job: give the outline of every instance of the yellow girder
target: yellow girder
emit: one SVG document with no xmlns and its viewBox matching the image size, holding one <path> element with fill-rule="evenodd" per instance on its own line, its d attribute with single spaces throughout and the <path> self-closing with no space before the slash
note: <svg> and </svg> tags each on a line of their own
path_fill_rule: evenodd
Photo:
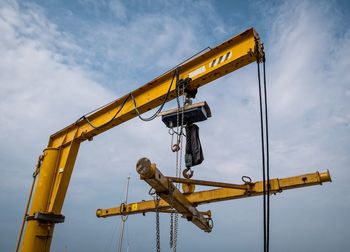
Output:
<svg viewBox="0 0 350 252">
<path fill-rule="evenodd" d="M 33 202 L 30 208 L 24 231 L 24 235 L 20 251 L 30 251 L 43 252 L 49 251 L 55 223 L 59 222 L 65 197 L 78 152 L 80 143 L 137 116 L 133 101 L 129 98 L 131 93 L 134 98 L 137 110 L 141 113 L 151 110 L 163 103 L 173 77 L 173 71 L 169 71 L 137 89 L 95 111 L 75 122 L 51 136 L 41 165 L 45 168 L 46 172 L 41 171 L 33 195 Z M 185 62 L 178 67 L 180 80 L 188 77 L 192 79 L 188 87 L 190 89 L 196 89 L 208 83 L 263 57 L 263 48 L 255 29 L 251 28 L 236 36 L 200 55 Z M 166 102 L 176 98 L 176 86 L 174 83 L 171 88 Z M 88 119 L 92 123 L 95 127 L 88 123 Z M 120 109 L 120 113 L 115 113 Z M 124 100 L 126 103 L 122 106 Z M 56 154 L 47 154 L 51 152 Z"/>
<path fill-rule="evenodd" d="M 190 193 L 191 194 L 184 194 L 187 200 L 194 206 L 210 203 L 237 199 L 263 195 L 263 185 L 262 181 L 249 183 L 249 189 L 221 188 Z M 327 182 L 331 182 L 331 177 L 329 171 L 324 172 L 319 172 L 311 173 L 290 177 L 280 179 L 276 178 L 270 180 L 270 190 L 271 194 L 281 193 L 282 191 L 302 187 L 318 185 Z M 144 201 L 126 204 L 121 207 L 117 207 L 102 209 L 97 209 L 96 214 L 97 217 L 107 217 L 121 215 L 129 215 L 150 212 L 155 212 L 155 205 L 153 200 L 147 200 L 149 201 Z M 169 204 L 165 200 L 160 200 L 159 205 L 159 209 L 162 211 L 166 210 L 170 208 Z M 211 182 L 207 180 L 207 185 L 211 185 Z M 242 184 L 242 188 L 248 184 Z M 214 186 L 217 182 L 213 182 Z"/>
</svg>

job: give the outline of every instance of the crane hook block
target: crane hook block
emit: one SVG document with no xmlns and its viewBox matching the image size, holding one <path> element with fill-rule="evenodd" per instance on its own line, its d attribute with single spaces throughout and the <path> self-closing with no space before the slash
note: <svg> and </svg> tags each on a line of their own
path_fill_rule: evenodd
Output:
<svg viewBox="0 0 350 252">
<path fill-rule="evenodd" d="M 162 116 L 162 120 L 167 127 L 171 128 L 179 126 L 186 125 L 198 122 L 207 120 L 211 116 L 211 112 L 209 107 L 207 103 L 205 101 L 197 103 L 193 104 L 184 106 L 186 107 L 172 109 L 161 113 L 160 112 L 159 116 Z M 179 123 L 179 125 L 176 124 Z"/>
</svg>

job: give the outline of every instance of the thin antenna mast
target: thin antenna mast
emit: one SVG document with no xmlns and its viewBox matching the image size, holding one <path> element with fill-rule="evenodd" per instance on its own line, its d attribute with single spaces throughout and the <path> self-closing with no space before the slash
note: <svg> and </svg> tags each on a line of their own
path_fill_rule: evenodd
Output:
<svg viewBox="0 0 350 252">
<path fill-rule="evenodd" d="M 122 215 L 121 218 L 121 230 L 120 234 L 119 243 L 118 252 L 122 252 L 123 243 L 124 233 L 125 223 L 127 219 L 128 216 L 126 215 Z M 125 200 L 123 204 L 125 205 L 127 204 L 128 196 L 129 187 L 130 177 L 130 173 L 127 179 L 125 194 Z"/>
</svg>

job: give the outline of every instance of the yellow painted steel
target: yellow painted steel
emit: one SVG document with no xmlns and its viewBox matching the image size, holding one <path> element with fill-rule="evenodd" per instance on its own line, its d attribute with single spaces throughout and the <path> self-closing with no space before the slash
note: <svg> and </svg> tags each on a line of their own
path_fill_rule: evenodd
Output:
<svg viewBox="0 0 350 252">
<path fill-rule="evenodd" d="M 204 217 L 201 213 L 176 187 L 173 183 L 158 170 L 155 164 L 151 164 L 150 160 L 146 158 L 141 158 L 137 163 L 137 172 L 141 175 L 141 179 L 142 179 L 150 185 L 161 198 L 169 204 L 179 213 L 184 217 L 193 222 L 199 228 L 206 232 L 211 232 L 212 227 L 211 227 L 208 219 Z"/>
<path fill-rule="evenodd" d="M 55 171 L 52 167 L 55 166 L 59 154 L 59 150 L 56 148 L 46 148 L 43 153 L 44 157 L 41 165 L 40 170 L 38 181 L 36 185 L 36 192 L 34 195 L 29 213 L 29 217 L 33 217 L 35 213 L 42 212 L 46 212 L 49 202 L 48 202 L 52 181 Z M 28 220 L 26 226 L 26 231 L 23 238 L 22 247 L 21 246 L 22 251 L 36 251 L 41 252 L 48 251 L 50 247 L 51 239 L 54 226 L 49 223 L 44 224 L 39 222 L 35 220 Z"/>
<path fill-rule="evenodd" d="M 248 184 L 241 185 L 229 183 L 216 182 L 212 181 L 208 181 L 192 179 L 188 179 L 177 177 L 165 177 L 167 178 L 171 181 L 175 183 L 182 183 L 182 184 L 187 186 L 192 185 L 198 185 L 216 187 L 231 188 L 243 190 L 247 190 L 250 189 L 250 185 Z M 187 189 L 186 187 L 186 190 L 190 190 L 192 189 Z"/>
<path fill-rule="evenodd" d="M 80 143 L 137 116 L 133 103 L 130 98 L 125 103 L 119 114 L 111 120 L 127 97 L 130 97 L 130 93 L 86 116 L 93 125 L 99 126 L 111 121 L 106 126 L 94 128 L 84 119 L 79 120 L 56 133 L 51 136 L 48 144 L 48 148 L 43 152 L 48 153 L 53 149 L 56 154 L 49 158 L 44 158 L 43 165 L 47 171 L 46 175 L 40 174 L 44 181 L 38 181 L 35 188 L 32 204 L 30 210 L 31 215 L 35 212 L 61 214 L 61 211 L 79 148 Z M 242 33 L 198 56 L 178 66 L 180 80 L 189 77 L 193 80 L 189 83 L 189 89 L 195 89 L 259 59 L 263 56 L 263 48 L 255 29 L 251 28 Z M 173 71 L 169 71 L 141 87 L 131 92 L 134 97 L 139 111 L 143 113 L 156 107 L 163 102 L 173 77 Z M 49 251 L 55 222 L 45 223 L 35 219 L 26 222 L 21 251 Z M 175 82 L 170 90 L 167 101 L 173 100 L 176 96 Z"/>
<path fill-rule="evenodd" d="M 184 194 L 187 200 L 191 202 L 193 206 L 222 201 L 258 196 L 263 194 L 263 185 L 262 181 L 251 183 L 251 189 L 247 190 L 228 188 L 222 188 L 195 192 L 188 194 Z M 320 185 L 326 182 L 331 182 L 331 177 L 328 170 L 321 173 L 317 172 L 285 178 L 280 179 L 276 178 L 270 180 L 271 194 L 280 193 L 285 190 L 316 185 Z M 109 208 L 105 209 L 97 209 L 96 214 L 97 217 L 107 217 L 121 215 L 129 215 L 150 212 L 155 212 L 155 205 L 153 199 L 148 201 L 145 201 L 128 204 L 124 206 L 124 211 L 121 211 L 120 207 Z M 169 204 L 162 199 L 159 203 L 159 207 L 160 211 L 164 211 L 170 208 Z"/>
<path fill-rule="evenodd" d="M 73 169 L 74 165 L 80 145 L 80 142 L 75 140 L 71 142 L 69 146 L 64 146 L 66 147 L 61 148 L 59 159 L 57 162 L 56 172 L 51 194 L 50 196 L 50 200 L 48 208 L 48 211 L 57 214 L 59 214 L 63 205 L 64 200 L 65 196 Z"/>
<path fill-rule="evenodd" d="M 181 80 L 190 77 L 192 80 L 189 85 L 189 89 L 194 89 L 204 85 L 229 73 L 257 60 L 257 57 L 261 58 L 263 55 L 262 47 L 258 35 L 254 29 L 250 28 L 244 32 L 232 38 L 203 54 L 195 58 L 190 60 L 179 66 L 179 76 Z M 81 141 L 91 138 L 117 125 L 137 116 L 131 99 L 128 99 L 124 107 L 111 123 L 99 129 L 95 129 L 84 120 L 76 122 L 51 136 L 49 144 L 50 147 L 57 147 L 68 144 L 77 137 Z M 131 92 L 135 98 L 138 110 L 142 113 L 152 109 L 160 105 L 163 101 L 170 85 L 174 71 L 169 71 L 141 87 Z M 95 125 L 102 125 L 110 120 L 128 96 L 128 94 L 122 97 L 91 114 L 87 118 Z M 173 84 L 169 94 L 168 101 L 176 98 L 176 85 Z"/>
</svg>

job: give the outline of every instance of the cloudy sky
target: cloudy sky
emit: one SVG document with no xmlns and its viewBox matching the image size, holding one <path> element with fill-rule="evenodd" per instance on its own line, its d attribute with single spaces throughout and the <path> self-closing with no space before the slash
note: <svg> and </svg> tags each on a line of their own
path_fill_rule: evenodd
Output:
<svg viewBox="0 0 350 252">
<path fill-rule="evenodd" d="M 142 85 L 207 46 L 214 46 L 250 27 L 255 27 L 265 45 L 267 57 L 272 177 L 284 177 L 329 169 L 334 183 L 284 192 L 271 198 L 271 251 L 346 251 L 350 245 L 350 185 L 350 70 L 350 7 L 346 0 L 330 1 L 150 1 L 98 1 L 88 0 L 66 1 L 22 1 L 0 0 L 0 251 L 13 251 L 15 246 L 36 160 L 47 143 L 50 135 L 76 120 L 82 115 Z M 97 137 L 91 142 L 84 142 L 81 146 L 62 213 L 67 217 L 65 223 L 56 226 L 51 251 L 116 251 L 120 218 L 96 219 L 95 209 L 118 206 L 123 200 L 126 177 L 131 174 L 130 201 L 148 199 L 148 185 L 139 180 L 134 168 L 137 160 L 143 156 L 150 157 L 165 174 L 174 175 L 175 157 L 169 148 L 171 140 L 164 125 L 157 119 L 148 124 L 135 119 Z M 254 180 L 261 180 L 261 168 L 256 65 L 252 64 L 201 88 L 196 101 L 205 100 L 211 105 L 213 117 L 200 124 L 205 160 L 196 170 L 194 178 L 239 183 L 241 175 L 249 175 Z M 262 251 L 262 198 L 247 199 L 201 206 L 201 210 L 212 210 L 215 228 L 211 234 L 204 233 L 186 221 L 180 220 L 178 251 Z M 144 216 L 130 216 L 127 222 L 126 239 L 130 251 L 153 251 L 155 247 L 155 214 Z M 161 215 L 161 240 L 163 251 L 169 250 L 169 216 Z M 175 106 L 172 102 L 167 108 Z"/>
</svg>

